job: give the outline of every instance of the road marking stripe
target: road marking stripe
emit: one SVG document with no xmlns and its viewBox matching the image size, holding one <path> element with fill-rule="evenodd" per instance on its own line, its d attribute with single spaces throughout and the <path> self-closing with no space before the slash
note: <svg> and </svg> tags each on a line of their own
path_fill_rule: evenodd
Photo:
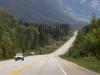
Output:
<svg viewBox="0 0 100 75">
<path fill-rule="evenodd" d="M 55 58 L 56 62 L 61 71 L 65 74 L 63 75 L 68 75 L 64 70 L 60 64 L 57 60 L 55 56 Z"/>
<path fill-rule="evenodd" d="M 15 71 L 10 73 L 9 75 L 18 75 L 22 72 L 28 69 L 33 65 L 37 63 L 35 60 L 34 62 L 26 66 L 22 67 L 19 69 Z"/>
</svg>

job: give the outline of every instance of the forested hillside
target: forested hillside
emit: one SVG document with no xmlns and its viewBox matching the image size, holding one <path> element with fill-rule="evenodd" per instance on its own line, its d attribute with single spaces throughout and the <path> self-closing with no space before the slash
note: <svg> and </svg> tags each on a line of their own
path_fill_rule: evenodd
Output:
<svg viewBox="0 0 100 75">
<path fill-rule="evenodd" d="M 26 53 L 27 51 L 31 51 L 29 52 L 36 50 L 41 47 L 45 46 L 46 45 L 52 40 L 59 40 L 66 35 L 68 35 L 70 28 L 71 27 L 67 24 L 51 24 L 53 25 L 45 24 L 38 24 L 26 23 L 22 23 L 20 20 L 19 24 L 17 21 L 16 23 L 16 18 L 8 12 L 1 8 L 0 9 L 0 59 L 8 59 L 14 57 L 16 53 L 21 52 Z"/>
<path fill-rule="evenodd" d="M 100 20 L 98 17 L 97 19 L 95 13 L 93 13 L 93 14 L 90 25 L 89 25 L 85 27 L 80 31 L 79 30 L 79 35 L 77 37 L 76 42 L 75 42 L 73 47 L 68 51 L 69 52 L 65 54 L 64 57 L 64 58 L 68 58 L 68 59 L 77 63 L 80 65 L 84 66 L 90 69 L 94 70 L 98 72 L 100 72 L 100 65 L 99 67 L 100 63 Z"/>
</svg>

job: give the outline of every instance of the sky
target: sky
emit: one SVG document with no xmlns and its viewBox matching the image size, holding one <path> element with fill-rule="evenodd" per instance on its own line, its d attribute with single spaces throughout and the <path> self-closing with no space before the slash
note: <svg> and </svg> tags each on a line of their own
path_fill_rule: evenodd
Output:
<svg viewBox="0 0 100 75">
<path fill-rule="evenodd" d="M 98 17 L 100 17 L 100 0 L 61 0 L 59 1 L 63 3 L 60 3 L 67 9 L 69 10 L 65 11 L 67 10 L 63 11 L 66 12 L 64 13 L 69 12 L 68 14 L 72 17 L 74 18 L 78 18 L 76 19 L 79 20 L 88 21 L 90 18 L 93 12 L 95 12 Z"/>
<path fill-rule="evenodd" d="M 33 20 L 33 19 L 37 21 L 43 20 L 44 18 L 48 20 L 59 21 L 60 21 L 63 22 L 61 21 L 67 22 L 65 21 L 69 19 L 69 17 L 77 21 L 80 21 L 89 22 L 92 14 L 93 14 L 94 11 L 99 19 L 100 17 L 100 0 L 0 0 L 0 6 L 2 6 L 6 8 L 10 11 L 12 12 L 16 15 L 21 19 L 25 18 L 26 19 L 34 21 Z"/>
</svg>

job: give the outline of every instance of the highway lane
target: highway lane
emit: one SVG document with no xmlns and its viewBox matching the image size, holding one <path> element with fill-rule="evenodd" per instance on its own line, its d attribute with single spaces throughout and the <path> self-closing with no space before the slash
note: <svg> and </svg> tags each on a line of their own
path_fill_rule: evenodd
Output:
<svg viewBox="0 0 100 75">
<path fill-rule="evenodd" d="M 100 75 L 100 74 L 97 74 L 97 73 L 87 69 L 79 66 L 76 64 L 69 61 L 64 60 L 60 58 L 58 58 L 59 63 L 60 63 L 63 68 L 67 73 L 69 75 Z"/>
<path fill-rule="evenodd" d="M 67 42 L 54 52 L 50 54 L 53 56 L 57 56 L 62 55 L 68 51 L 70 47 L 72 47 L 75 40 L 76 40 L 76 36 L 78 35 L 78 31 L 76 31 L 73 36 L 72 38 L 71 36 L 71 39 L 67 41 Z"/>
<path fill-rule="evenodd" d="M 98 74 L 94 72 L 90 71 L 86 69 L 84 69 L 81 67 L 71 62 L 63 60 L 64 59 L 59 58 L 59 55 L 61 55 L 68 51 L 69 49 L 73 44 L 73 43 L 75 40 L 78 33 L 77 31 L 73 34 L 75 35 L 61 47 L 54 52 L 50 54 L 46 55 L 30 56 L 25 58 L 25 61 L 17 61 L 17 62 L 13 60 L 3 61 L 0 62 L 0 75 L 100 75 L 100 74 Z"/>
<path fill-rule="evenodd" d="M 28 56 L 30 57 L 26 57 L 25 60 L 26 61 L 18 61 L 12 60 L 4 61 L 0 62 L 0 75 L 15 75 L 19 74 L 19 73 L 24 71 L 31 67 L 33 65 L 38 64 L 41 60 L 42 62 L 41 63 L 45 61 L 45 59 L 48 59 L 46 57 L 42 56 L 41 57 L 41 58 L 37 56 Z"/>
</svg>

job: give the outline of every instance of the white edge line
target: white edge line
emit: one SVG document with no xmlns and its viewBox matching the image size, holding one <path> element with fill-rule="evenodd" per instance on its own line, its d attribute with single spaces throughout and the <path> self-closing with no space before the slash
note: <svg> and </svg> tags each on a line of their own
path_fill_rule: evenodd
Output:
<svg viewBox="0 0 100 75">
<path fill-rule="evenodd" d="M 63 75 L 68 75 L 64 70 L 57 60 L 55 56 L 55 58 L 56 62 L 61 71 L 65 74 Z"/>
</svg>

